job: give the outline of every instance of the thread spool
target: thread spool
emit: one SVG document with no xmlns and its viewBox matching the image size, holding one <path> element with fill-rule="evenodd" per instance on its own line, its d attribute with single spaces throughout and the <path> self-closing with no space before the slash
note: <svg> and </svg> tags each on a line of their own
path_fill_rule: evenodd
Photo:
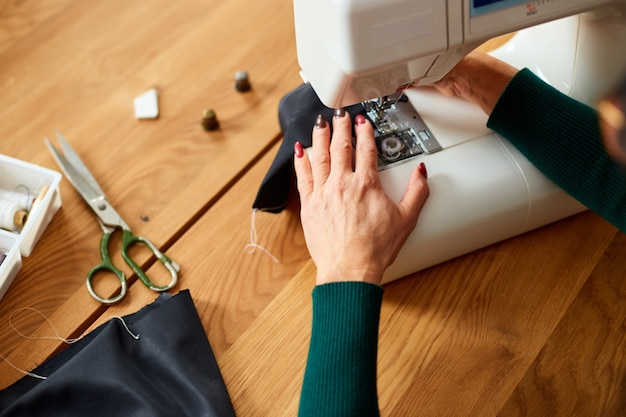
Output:
<svg viewBox="0 0 626 417">
<path fill-rule="evenodd" d="M 10 201 L 15 203 L 19 205 L 21 209 L 25 210 L 29 210 L 31 203 L 31 198 L 30 193 L 26 192 L 15 191 L 3 189 L 0 189 L 0 199 Z"/>
<path fill-rule="evenodd" d="M 0 199 L 0 228 L 10 231 L 15 231 L 23 226 L 28 216 L 28 212 L 22 208 L 16 203 L 11 201 L 5 200 Z"/>
</svg>

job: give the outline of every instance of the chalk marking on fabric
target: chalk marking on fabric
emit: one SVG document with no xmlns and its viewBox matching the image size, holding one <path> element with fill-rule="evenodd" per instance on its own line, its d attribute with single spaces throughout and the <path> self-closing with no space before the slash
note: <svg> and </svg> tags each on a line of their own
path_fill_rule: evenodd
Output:
<svg viewBox="0 0 626 417">
<path fill-rule="evenodd" d="M 257 248 L 263 251 L 276 263 L 281 263 L 269 250 L 262 246 L 257 243 L 257 233 L 255 225 L 256 213 L 258 209 L 252 209 L 251 221 L 250 238 L 250 243 L 245 246 L 246 252 L 249 254 L 253 254 Z"/>
</svg>

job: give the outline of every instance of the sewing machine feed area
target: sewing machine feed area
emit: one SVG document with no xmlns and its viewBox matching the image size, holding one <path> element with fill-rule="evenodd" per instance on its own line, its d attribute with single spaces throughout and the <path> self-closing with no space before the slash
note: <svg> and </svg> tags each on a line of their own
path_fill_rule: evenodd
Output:
<svg viewBox="0 0 626 417">
<path fill-rule="evenodd" d="M 387 169 L 421 155 L 433 153 L 439 151 L 441 147 L 434 136 L 409 101 L 408 97 L 403 93 L 396 94 L 378 99 L 370 100 L 363 103 L 364 109 L 368 117 L 375 127 L 375 137 L 378 150 L 378 164 L 379 170 Z"/>
</svg>

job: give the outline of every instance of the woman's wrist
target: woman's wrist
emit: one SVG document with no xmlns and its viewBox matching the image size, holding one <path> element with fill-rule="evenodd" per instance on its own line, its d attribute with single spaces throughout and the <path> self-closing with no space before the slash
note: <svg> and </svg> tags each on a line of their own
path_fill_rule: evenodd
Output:
<svg viewBox="0 0 626 417">
<path fill-rule="evenodd" d="M 372 268 L 368 265 L 361 268 L 352 268 L 348 271 L 342 271 L 341 269 L 323 270 L 318 269 L 316 276 L 316 284 L 320 285 L 339 282 L 366 282 L 377 285 L 380 285 L 382 278 L 383 272 Z"/>
<path fill-rule="evenodd" d="M 441 80 L 434 84 L 435 88 L 447 95 L 456 96 L 479 105 L 484 112 L 489 115 L 492 111 L 505 88 L 518 71 L 516 68 L 487 54 L 480 52 L 472 52 L 462 60 Z"/>
<path fill-rule="evenodd" d="M 486 114 L 490 114 L 495 106 L 499 98 L 511 80 L 518 71 L 516 68 L 485 53 L 471 53 L 466 63 L 468 67 L 464 80 L 472 96 L 472 100 L 480 106 Z"/>
</svg>

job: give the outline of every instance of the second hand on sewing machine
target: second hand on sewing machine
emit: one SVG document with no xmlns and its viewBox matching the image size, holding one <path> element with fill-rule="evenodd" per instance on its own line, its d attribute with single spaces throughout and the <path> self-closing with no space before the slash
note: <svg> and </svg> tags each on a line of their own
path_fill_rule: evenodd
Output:
<svg viewBox="0 0 626 417">
<path fill-rule="evenodd" d="M 119 227 L 122 231 L 122 256 L 126 262 L 148 288 L 154 291 L 165 291 L 176 285 L 180 268 L 174 261 L 159 251 L 154 244 L 144 237 L 133 235 L 129 227 L 111 205 L 97 182 L 79 157 L 58 131 L 57 135 L 62 151 L 55 148 L 46 137 L 46 142 L 50 151 L 67 178 L 96 215 L 103 231 L 100 246 L 101 262 L 95 266 L 88 272 L 86 282 L 88 290 L 93 297 L 100 302 L 109 304 L 120 300 L 127 293 L 127 286 L 125 274 L 113 264 L 109 251 L 109 241 L 113 232 Z M 143 269 L 129 256 L 128 249 L 132 246 L 140 243 L 146 246 L 157 258 L 171 274 L 171 280 L 169 284 L 161 286 L 154 283 L 150 280 Z M 96 274 L 104 272 L 113 273 L 120 282 L 120 290 L 118 294 L 108 298 L 100 296 L 93 287 L 93 279 Z"/>
</svg>

